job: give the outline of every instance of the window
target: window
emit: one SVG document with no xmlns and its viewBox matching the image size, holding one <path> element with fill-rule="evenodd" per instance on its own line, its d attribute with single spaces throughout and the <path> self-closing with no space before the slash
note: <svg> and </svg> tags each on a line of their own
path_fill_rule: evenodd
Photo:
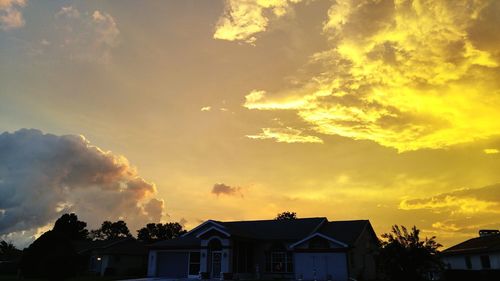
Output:
<svg viewBox="0 0 500 281">
<path fill-rule="evenodd" d="M 198 275 L 200 271 L 200 252 L 190 252 L 189 259 L 189 275 Z"/>
<path fill-rule="evenodd" d="M 480 256 L 481 264 L 483 269 L 489 269 L 491 268 L 490 259 L 488 255 L 482 255 L 484 256 Z"/>
<path fill-rule="evenodd" d="M 290 252 L 279 251 L 281 252 L 270 252 L 266 253 L 266 270 L 267 272 L 278 273 L 292 273 L 294 269 L 293 268 L 293 254 Z"/>
<path fill-rule="evenodd" d="M 473 268 L 472 267 L 471 259 L 470 256 L 466 256 L 465 259 L 466 268 L 469 269 Z"/>
</svg>

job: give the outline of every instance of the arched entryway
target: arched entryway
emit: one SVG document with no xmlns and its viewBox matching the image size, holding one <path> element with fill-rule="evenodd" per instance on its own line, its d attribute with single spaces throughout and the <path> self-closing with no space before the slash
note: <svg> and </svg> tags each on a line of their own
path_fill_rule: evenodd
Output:
<svg viewBox="0 0 500 281">
<path fill-rule="evenodd" d="M 209 267 L 208 267 L 210 274 L 212 278 L 219 278 L 221 277 L 222 265 L 222 259 L 223 255 L 222 248 L 222 244 L 220 240 L 216 238 L 212 238 L 208 244 L 208 263 Z"/>
</svg>

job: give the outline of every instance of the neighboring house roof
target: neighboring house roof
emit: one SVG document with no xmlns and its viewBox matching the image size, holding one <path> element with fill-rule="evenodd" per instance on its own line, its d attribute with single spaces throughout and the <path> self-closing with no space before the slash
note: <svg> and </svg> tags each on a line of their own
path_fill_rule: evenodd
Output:
<svg viewBox="0 0 500 281">
<path fill-rule="evenodd" d="M 198 238 L 193 236 L 183 236 L 185 237 L 180 237 L 169 240 L 165 240 L 154 243 L 148 246 L 151 248 L 160 248 L 179 249 L 200 248 L 201 239 Z"/>
<path fill-rule="evenodd" d="M 473 238 L 466 241 L 458 244 L 447 249 L 442 252 L 443 256 L 444 255 L 471 254 L 476 253 L 493 252 L 500 251 L 500 234 L 491 235 L 480 237 Z"/>
<path fill-rule="evenodd" d="M 147 255 L 147 249 L 143 243 L 132 238 L 121 238 L 119 239 L 109 240 L 87 241 L 77 241 L 73 242 L 76 251 L 81 254 L 86 253 L 92 253 L 102 255 Z"/>
<path fill-rule="evenodd" d="M 175 239 L 157 242 L 149 247 L 154 248 L 190 248 L 199 247 L 201 241 L 198 237 L 204 228 L 200 228 L 201 225 L 210 229 L 210 223 L 216 229 L 221 229 L 223 233 L 235 237 L 245 238 L 255 240 L 266 240 L 271 241 L 276 240 L 292 242 L 297 242 L 317 234 L 328 237 L 332 240 L 338 241 L 342 245 L 352 246 L 357 240 L 363 232 L 367 229 L 375 235 L 368 220 L 342 221 L 337 221 L 329 222 L 325 217 L 317 217 L 313 218 L 307 218 L 287 220 L 266 220 L 244 221 L 237 221 L 223 222 L 210 220 L 204 223 L 190 231 L 183 236 Z"/>
</svg>

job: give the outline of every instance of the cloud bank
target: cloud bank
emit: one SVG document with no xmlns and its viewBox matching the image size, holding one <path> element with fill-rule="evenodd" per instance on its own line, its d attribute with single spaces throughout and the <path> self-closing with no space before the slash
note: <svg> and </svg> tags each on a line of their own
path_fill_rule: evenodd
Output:
<svg viewBox="0 0 500 281">
<path fill-rule="evenodd" d="M 246 96 L 245 108 L 256 110 L 292 110 L 316 132 L 327 135 L 337 135 L 359 140 L 371 140 L 383 146 L 394 148 L 401 152 L 426 148 L 441 148 L 491 137 L 500 134 L 500 123 L 490 121 L 500 118 L 500 52 L 500 35 L 493 27 L 499 25 L 500 2 L 492 0 L 478 1 L 440 1 L 418 0 L 379 1 L 359 0 L 339 0 L 334 2 L 325 15 L 322 32 L 329 42 L 329 49 L 311 55 L 310 64 L 315 69 L 302 77 L 302 83 L 279 92 L 271 93 L 258 89 L 251 92 Z M 245 41 L 257 32 L 265 31 L 268 23 L 257 16 L 250 19 L 235 12 L 230 12 L 231 17 L 217 26 L 230 26 L 245 35 L 228 37 L 213 36 L 220 39 Z M 245 10 L 250 4 L 259 6 L 260 1 L 230 1 L 228 5 L 235 11 Z M 264 22 L 251 30 L 252 23 L 238 24 L 247 21 L 255 23 Z"/>
<path fill-rule="evenodd" d="M 21 12 L 21 9 L 27 5 L 27 0 L 0 0 L 0 29 L 4 30 L 4 31 L 13 29 L 21 27 L 25 25 L 25 21 Z"/>
<path fill-rule="evenodd" d="M 0 135 L 0 235 L 35 233 L 39 229 L 54 222 L 61 214 L 68 212 L 75 212 L 92 227 L 96 227 L 104 220 L 125 219 L 132 231 L 148 222 L 160 220 L 164 211 L 164 202 L 154 197 L 156 193 L 155 185 L 143 179 L 125 157 L 104 151 L 93 145 L 82 136 L 74 135 L 57 136 L 32 129 L 23 129 L 13 133 L 5 132 Z M 22 238 L 10 237 L 12 239 Z"/>
</svg>

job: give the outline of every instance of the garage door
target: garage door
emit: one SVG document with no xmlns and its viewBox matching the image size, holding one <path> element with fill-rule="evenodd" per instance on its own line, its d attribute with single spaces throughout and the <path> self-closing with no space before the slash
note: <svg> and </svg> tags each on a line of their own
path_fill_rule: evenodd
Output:
<svg viewBox="0 0 500 281">
<path fill-rule="evenodd" d="M 295 271 L 297 279 L 310 280 L 347 280 L 347 266 L 345 253 L 295 253 Z"/>
<path fill-rule="evenodd" d="M 174 278 L 188 278 L 188 263 L 189 259 L 188 253 L 184 252 L 159 252 L 157 256 L 157 276 L 161 277 Z"/>
</svg>

